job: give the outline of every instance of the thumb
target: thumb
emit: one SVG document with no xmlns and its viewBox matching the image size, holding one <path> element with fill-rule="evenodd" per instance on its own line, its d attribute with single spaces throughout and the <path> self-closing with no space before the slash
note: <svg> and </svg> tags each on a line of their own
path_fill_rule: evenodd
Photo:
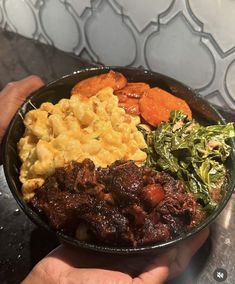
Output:
<svg viewBox="0 0 235 284">
<path fill-rule="evenodd" d="M 43 86 L 44 84 L 40 77 L 39 77 L 35 75 L 31 75 L 21 80 L 13 82 L 8 83 L 5 88 L 1 91 L 0 96 L 1 97 L 6 96 L 6 95 L 10 98 L 8 99 L 13 101 L 15 105 L 18 103 L 18 108 L 22 102 L 33 92 Z"/>
<path fill-rule="evenodd" d="M 17 110 L 23 102 L 31 93 L 39 88 L 44 85 L 43 81 L 38 77 L 34 75 L 32 75 L 22 80 L 14 82 L 8 83 L 4 89 L 0 92 L 0 106 L 4 106 L 4 110 L 1 112 L 0 123 L 0 145 L 6 129 L 12 118 L 16 112 Z"/>
</svg>

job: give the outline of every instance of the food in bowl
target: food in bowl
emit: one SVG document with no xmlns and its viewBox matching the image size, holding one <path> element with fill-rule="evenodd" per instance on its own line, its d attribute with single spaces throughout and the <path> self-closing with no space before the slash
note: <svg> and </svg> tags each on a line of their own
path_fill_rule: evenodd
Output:
<svg viewBox="0 0 235 284">
<path fill-rule="evenodd" d="M 228 124 L 225 132 L 216 125 L 210 128 L 203 127 L 204 134 L 200 136 L 200 125 L 194 122 L 190 108 L 185 101 L 158 89 L 151 88 L 148 84 L 142 82 L 121 84 L 116 78 L 121 78 L 124 83 L 123 76 L 115 76 L 112 71 L 108 73 L 78 82 L 72 90 L 71 100 L 75 98 L 87 102 L 94 99 L 98 93 L 108 88 L 116 99 L 117 108 L 138 122 L 133 125 L 141 140 L 138 150 L 142 153 L 142 159 L 127 158 L 126 155 L 111 160 L 104 165 L 98 164 L 96 157 L 84 156 L 80 160 L 76 156 L 63 162 L 59 167 L 55 166 L 51 172 L 44 172 L 45 176 L 37 176 L 44 179 L 41 186 L 31 187 L 30 195 L 28 200 L 35 210 L 47 218 L 50 224 L 56 229 L 88 242 L 113 245 L 136 246 L 150 244 L 171 239 L 191 230 L 206 218 L 219 202 L 224 179 L 221 178 L 226 172 L 223 164 L 230 152 L 230 146 L 225 143 L 227 139 L 234 136 L 234 130 L 232 124 Z M 215 181 L 216 174 L 213 164 L 218 163 L 217 172 L 220 173 L 220 186 L 215 189 L 210 182 L 206 183 L 201 196 L 202 186 L 207 181 Z M 198 136 L 190 146 L 185 146 L 184 140 L 189 133 L 194 133 L 199 129 Z M 194 150 L 199 152 L 199 161 L 194 160 Z M 109 81 L 106 77 L 110 77 L 111 73 L 113 87 L 110 90 Z M 194 187 L 191 187 L 189 180 L 190 174 L 195 174 L 192 179 Z M 127 140 L 126 145 L 131 145 L 133 135 Z M 200 147 L 195 148 L 193 144 L 199 140 Z M 209 159 L 215 163 L 206 164 L 202 162 Z M 203 193 L 208 195 L 212 199 L 204 199 Z M 83 130 L 90 126 L 80 125 Z M 199 168 L 197 173 L 194 168 L 195 164 Z M 180 171 L 174 169 L 177 164 Z M 30 157 L 30 150 L 26 156 Z M 179 157 L 186 157 L 185 161 Z M 206 173 L 201 177 L 199 173 Z M 193 138 L 191 134 L 187 139 Z M 85 92 L 81 93 L 84 86 Z M 209 151 L 209 156 L 204 154 Z M 111 114 L 114 108 L 110 108 Z M 210 192 L 216 192 L 215 196 Z M 52 115 L 48 112 L 47 116 Z"/>
<path fill-rule="evenodd" d="M 211 212 L 217 207 L 222 196 L 222 188 L 226 181 L 226 171 L 225 162 L 231 152 L 231 148 L 226 142 L 227 138 L 234 137 L 234 128 L 232 123 L 225 125 L 213 125 L 205 126 L 201 125 L 193 119 L 189 119 L 186 115 L 178 111 L 173 111 L 168 122 L 161 123 L 157 128 L 149 133 L 142 129 L 144 133 L 148 146 L 148 156 L 146 162 L 148 166 L 156 170 L 165 171 L 177 178 L 184 181 L 187 191 L 192 192 L 199 203 L 203 205 L 204 210 Z"/>
<path fill-rule="evenodd" d="M 33 195 L 36 188 L 44 183 L 46 177 L 54 173 L 56 167 L 60 167 L 73 160 L 80 162 L 89 157 L 96 165 L 104 167 L 119 159 L 134 160 L 137 164 L 141 164 L 145 160 L 147 156 L 143 149 L 147 147 L 146 143 L 143 136 L 136 127 L 140 122 L 139 116 L 133 116 L 126 114 L 124 109 L 118 107 L 118 98 L 113 93 L 113 88 L 106 87 L 93 96 L 89 98 L 82 96 L 75 95 L 68 99 L 62 99 L 56 105 L 46 102 L 41 105 L 39 109 L 32 110 L 25 115 L 24 122 L 26 130 L 23 138 L 21 138 L 18 144 L 19 153 L 22 163 L 20 174 L 20 180 L 23 184 L 22 191 L 25 198 L 29 200 Z"/>
<path fill-rule="evenodd" d="M 138 246 L 167 240 L 193 228 L 206 217 L 201 206 L 197 204 L 193 194 L 186 192 L 184 183 L 163 172 L 157 172 L 145 166 L 139 167 L 131 160 L 118 160 L 104 168 L 96 167 L 89 158 L 80 163 L 74 161 L 61 168 L 57 168 L 54 174 L 47 179 L 43 186 L 37 189 L 35 194 L 30 202 L 35 210 L 39 213 L 43 212 L 54 228 L 83 241 L 118 246 Z"/>
</svg>

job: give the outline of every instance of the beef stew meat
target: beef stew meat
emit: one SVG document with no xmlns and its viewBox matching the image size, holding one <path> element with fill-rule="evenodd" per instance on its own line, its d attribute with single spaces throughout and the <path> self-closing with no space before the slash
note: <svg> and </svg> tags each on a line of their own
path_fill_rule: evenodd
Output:
<svg viewBox="0 0 235 284">
<path fill-rule="evenodd" d="M 119 246 L 137 246 L 151 244 L 161 241 L 168 240 L 192 229 L 205 217 L 200 205 L 197 204 L 193 195 L 185 191 L 183 182 L 176 180 L 166 173 L 158 173 L 147 167 L 137 167 L 133 161 L 125 161 L 119 160 L 106 168 L 96 168 L 92 160 L 86 159 L 82 163 L 72 162 L 61 168 L 57 168 L 54 174 L 47 179 L 43 186 L 37 189 L 35 195 L 30 202 L 33 209 L 44 216 L 55 230 L 61 231 L 71 236 L 81 236 L 79 229 L 84 231 L 82 239 L 97 244 L 103 244 Z"/>
</svg>

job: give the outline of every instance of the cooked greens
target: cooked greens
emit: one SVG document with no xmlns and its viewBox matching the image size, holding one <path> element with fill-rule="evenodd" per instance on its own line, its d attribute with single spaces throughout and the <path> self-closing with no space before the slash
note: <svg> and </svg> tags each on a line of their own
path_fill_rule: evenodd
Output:
<svg viewBox="0 0 235 284">
<path fill-rule="evenodd" d="M 184 180 L 188 191 L 192 192 L 198 200 L 207 210 L 211 210 L 216 207 L 218 199 L 218 193 L 225 179 L 226 173 L 226 169 L 224 163 L 228 156 L 230 155 L 231 147 L 226 143 L 227 139 L 235 136 L 234 128 L 232 122 L 225 125 L 202 126 L 194 120 L 189 120 L 186 115 L 178 111 L 172 111 L 169 122 L 162 122 L 154 131 L 148 132 L 141 128 L 138 129 L 142 131 L 146 139 L 148 147 L 147 152 L 148 155 L 146 163 L 149 166 L 157 170 L 162 170 L 167 172 L 179 179 Z"/>
</svg>

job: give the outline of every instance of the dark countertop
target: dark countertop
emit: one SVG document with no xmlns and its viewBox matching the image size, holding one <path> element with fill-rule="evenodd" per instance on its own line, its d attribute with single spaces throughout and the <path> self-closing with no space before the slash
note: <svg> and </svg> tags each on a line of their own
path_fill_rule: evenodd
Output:
<svg viewBox="0 0 235 284">
<path fill-rule="evenodd" d="M 19 283 L 25 277 L 35 264 L 51 250 L 57 246 L 58 242 L 54 235 L 37 227 L 25 216 L 12 196 L 5 180 L 2 166 L 0 166 L 0 272 L 0 283 L 4 284 Z M 10 81 L 20 79 L 28 75 L 34 74 L 39 75 L 46 83 L 79 69 L 90 65 L 89 63 L 71 54 L 66 53 L 49 46 L 43 45 L 8 32 L 4 32 L 0 29 L 0 89 Z M 227 279 L 221 283 L 233 284 L 235 280 L 235 269 L 234 265 L 235 253 L 235 240 L 234 236 L 235 226 L 235 193 L 222 213 L 211 226 L 211 233 L 209 238 L 204 245 L 193 258 L 191 262 L 183 274 L 169 283 L 178 284 L 198 283 L 200 284 L 217 283 L 213 276 L 215 269 L 222 268 L 227 271 Z M 219 109 L 229 121 L 235 121 L 235 116 L 223 109 Z M 2 112 L 2 107 L 0 104 L 0 109 Z"/>
</svg>

